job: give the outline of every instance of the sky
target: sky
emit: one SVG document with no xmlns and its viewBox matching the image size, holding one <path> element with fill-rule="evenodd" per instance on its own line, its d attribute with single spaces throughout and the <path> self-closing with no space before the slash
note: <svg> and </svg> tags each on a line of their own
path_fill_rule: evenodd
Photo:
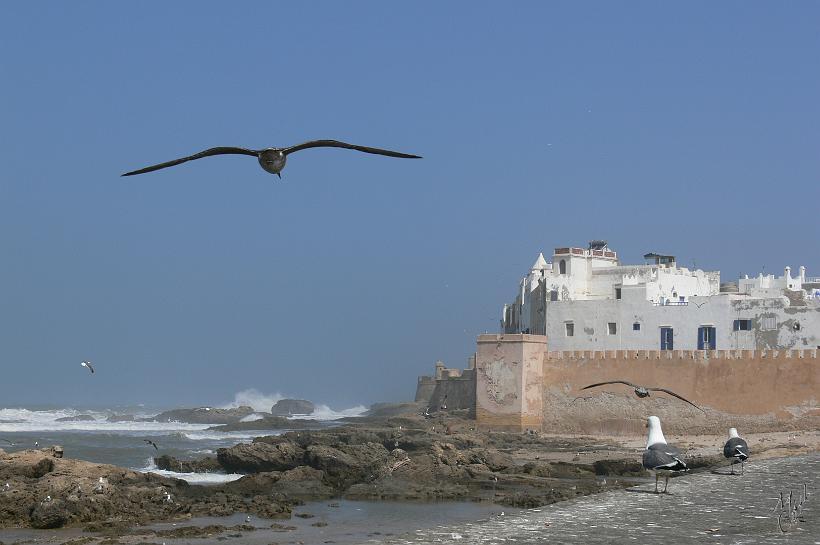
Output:
<svg viewBox="0 0 820 545">
<path fill-rule="evenodd" d="M 820 4 L 744 2 L 517 2 L 71 2 L 4 2 L 0 24 L 0 404 L 218 404 L 249 388 L 309 399 L 339 408 L 382 401 L 412 400 L 418 375 L 431 373 L 436 359 L 463 368 L 480 333 L 497 331 L 501 310 L 540 251 L 605 238 L 624 263 L 640 263 L 645 252 L 672 253 L 683 265 L 721 271 L 723 280 L 806 265 L 809 276 L 820 276 L 820 99 Z M 306 150 L 290 156 L 282 180 L 264 172 L 250 156 L 213 157 L 141 176 L 122 178 L 124 172 L 217 146 L 284 147 L 322 137 L 423 155 L 421 160 L 394 159 L 335 149 Z M 93 360 L 98 373 L 91 377 L 78 363 Z"/>
</svg>

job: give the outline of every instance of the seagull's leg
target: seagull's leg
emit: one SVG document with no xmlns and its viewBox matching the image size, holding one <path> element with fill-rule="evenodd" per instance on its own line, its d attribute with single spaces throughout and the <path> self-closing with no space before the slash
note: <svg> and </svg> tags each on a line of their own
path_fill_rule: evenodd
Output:
<svg viewBox="0 0 820 545">
<path fill-rule="evenodd" d="M 668 484 L 669 480 L 669 475 L 668 473 L 665 477 L 665 485 L 663 493 L 667 493 Z"/>
<path fill-rule="evenodd" d="M 658 494 L 659 492 L 658 487 L 658 483 L 659 475 L 660 474 L 656 473 L 655 493 Z"/>
<path fill-rule="evenodd" d="M 730 470 L 732 475 L 734 475 L 734 460 L 731 460 L 730 463 Z"/>
</svg>

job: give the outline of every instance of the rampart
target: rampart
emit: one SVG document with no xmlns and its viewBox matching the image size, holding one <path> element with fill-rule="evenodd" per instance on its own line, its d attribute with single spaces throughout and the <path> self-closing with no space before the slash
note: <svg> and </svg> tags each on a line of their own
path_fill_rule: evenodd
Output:
<svg viewBox="0 0 820 545">
<path fill-rule="evenodd" d="M 548 352 L 546 337 L 531 335 L 481 335 L 478 340 L 477 362 L 477 417 L 479 425 L 512 429 L 548 429 L 561 432 L 562 423 L 570 421 L 632 420 L 639 422 L 649 408 L 657 412 L 665 410 L 672 416 L 683 418 L 705 417 L 688 405 L 660 393 L 653 400 L 658 406 L 647 406 L 643 400 L 637 400 L 629 387 L 617 385 L 581 391 L 585 385 L 612 380 L 623 380 L 646 386 L 660 386 L 668 388 L 703 407 L 714 423 L 720 415 L 738 415 L 786 420 L 808 416 L 820 416 L 820 358 L 816 349 L 805 350 L 629 351 L 582 351 Z M 602 401 L 604 395 L 614 396 Z"/>
</svg>

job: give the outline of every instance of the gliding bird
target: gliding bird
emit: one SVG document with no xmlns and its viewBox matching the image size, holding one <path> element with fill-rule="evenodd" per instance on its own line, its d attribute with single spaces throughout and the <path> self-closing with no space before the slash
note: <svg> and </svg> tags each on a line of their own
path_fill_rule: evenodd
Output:
<svg viewBox="0 0 820 545">
<path fill-rule="evenodd" d="M 384 149 L 355 145 L 335 140 L 313 140 L 289 147 L 283 148 L 272 147 L 259 150 L 255 150 L 237 147 L 214 147 L 189 156 L 158 164 L 122 174 L 122 176 L 130 176 L 149 172 L 177 165 L 185 162 L 215 155 L 232 154 L 245 155 L 257 157 L 260 165 L 265 171 L 277 175 L 281 178 L 281 172 L 284 167 L 289 154 L 306 149 L 318 147 L 332 147 L 356 150 L 362 152 L 400 158 L 422 158 L 418 156 Z"/>
<path fill-rule="evenodd" d="M 88 368 L 93 375 L 95 372 L 93 367 L 92 366 L 90 361 L 83 361 L 82 363 L 81 361 L 81 366 Z"/>
<path fill-rule="evenodd" d="M 156 443 L 150 440 L 146 439 L 143 441 L 152 446 L 158 451 L 158 447 Z"/>
<path fill-rule="evenodd" d="M 623 384 L 634 388 L 635 394 L 640 398 L 650 397 L 650 391 L 658 391 L 666 393 L 675 397 L 689 404 L 705 413 L 705 410 L 704 410 L 695 404 L 679 395 L 667 389 L 658 387 L 645 387 L 637 385 L 627 381 L 617 380 L 610 381 L 593 384 L 580 388 L 583 390 L 599 386 L 610 384 Z"/>
</svg>

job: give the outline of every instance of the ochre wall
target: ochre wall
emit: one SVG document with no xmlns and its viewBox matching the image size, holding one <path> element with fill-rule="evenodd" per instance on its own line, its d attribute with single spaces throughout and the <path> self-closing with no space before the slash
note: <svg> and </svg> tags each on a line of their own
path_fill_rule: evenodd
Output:
<svg viewBox="0 0 820 545">
<path fill-rule="evenodd" d="M 476 416 L 479 426 L 507 429 L 551 429 L 558 432 L 574 429 L 626 430 L 639 429 L 648 414 L 654 413 L 682 428 L 710 425 L 720 427 L 726 422 L 741 422 L 740 417 L 784 420 L 807 417 L 820 417 L 820 361 L 817 350 L 752 351 L 587 351 L 547 352 L 547 338 L 536 334 L 479 335 L 476 356 Z M 706 415 L 663 393 L 655 393 L 650 400 L 637 400 L 628 386 L 614 385 L 582 391 L 583 386 L 609 380 L 625 380 L 641 385 L 668 388 L 706 409 Z"/>
<path fill-rule="evenodd" d="M 548 352 L 544 361 L 543 382 L 545 387 L 569 389 L 578 396 L 590 391 L 579 392 L 580 388 L 589 384 L 611 380 L 624 380 L 646 386 L 663 386 L 703 407 L 731 414 L 753 415 L 774 414 L 780 417 L 787 417 L 802 412 L 817 411 L 820 394 L 820 361 L 817 350 L 752 351 L 618 351 Z"/>
</svg>

